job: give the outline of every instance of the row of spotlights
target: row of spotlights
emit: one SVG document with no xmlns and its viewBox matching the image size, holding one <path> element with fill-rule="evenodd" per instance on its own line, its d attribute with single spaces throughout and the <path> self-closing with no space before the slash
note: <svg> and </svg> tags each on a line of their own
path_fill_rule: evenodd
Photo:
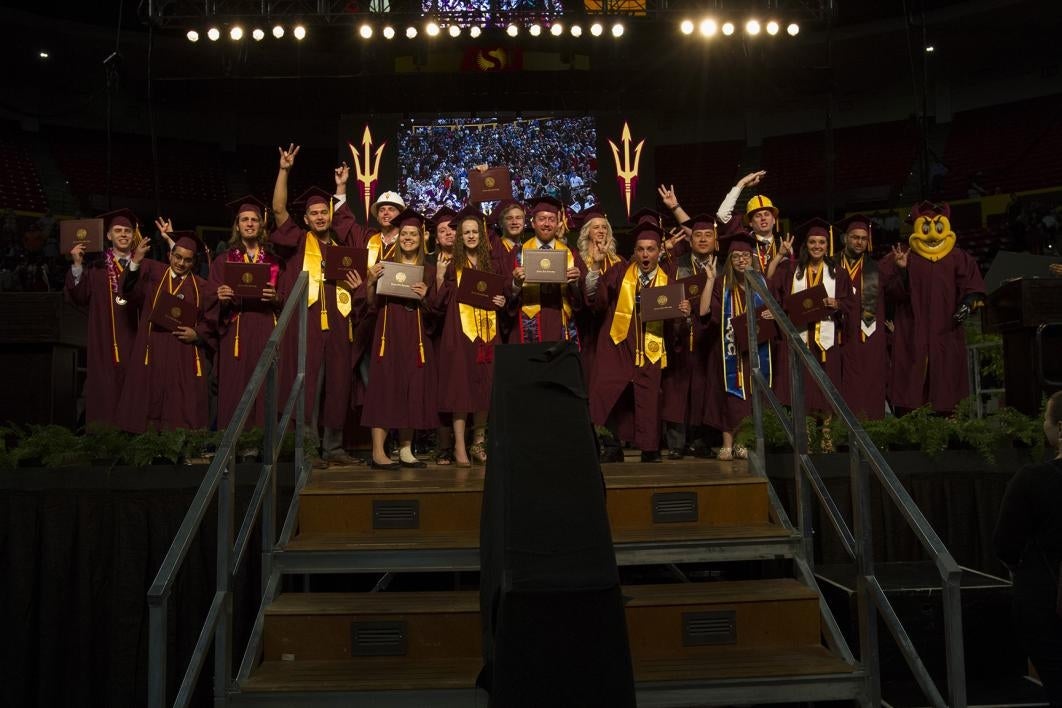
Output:
<svg viewBox="0 0 1062 708">
<path fill-rule="evenodd" d="M 732 36 L 736 31 L 736 26 L 733 22 L 727 21 L 719 25 L 715 19 L 705 18 L 696 25 L 692 19 L 684 19 L 680 24 L 680 31 L 685 35 L 692 35 L 697 30 L 703 37 L 711 37 L 720 32 L 726 36 Z M 747 35 L 756 36 L 763 31 L 772 36 L 778 35 L 781 30 L 781 26 L 776 20 L 771 20 L 761 25 L 760 21 L 751 18 L 745 24 L 744 28 Z M 794 37 L 800 32 L 800 26 L 794 22 L 788 24 L 785 29 L 787 34 Z"/>
<path fill-rule="evenodd" d="M 357 29 L 358 35 L 364 39 L 371 39 L 376 31 L 371 24 L 363 23 Z M 424 27 L 424 32 L 430 37 L 438 37 L 443 29 L 434 21 L 429 21 Z M 228 34 L 232 41 L 241 41 L 245 35 L 245 31 L 239 24 L 229 28 Z M 589 26 L 589 33 L 595 37 L 602 36 L 606 30 L 605 24 L 595 22 Z M 564 35 L 564 26 L 557 21 L 548 26 L 549 33 L 556 38 Z M 615 22 L 609 30 L 612 36 L 618 38 L 624 35 L 625 29 L 623 23 Z M 216 27 L 210 27 L 205 34 L 210 41 L 215 42 L 221 38 L 221 30 Z M 306 37 L 306 28 L 302 25 L 296 25 L 292 30 L 292 34 L 298 41 Z M 394 27 L 387 25 L 380 30 L 383 37 L 389 40 L 394 38 L 397 33 Z M 462 34 L 463 30 L 459 25 L 450 25 L 446 30 L 450 37 L 457 38 Z M 509 37 L 517 37 L 521 30 L 520 25 L 510 24 L 504 30 Z M 542 36 L 543 26 L 536 23 L 527 28 L 528 33 L 535 37 Z M 272 28 L 272 36 L 277 39 L 284 38 L 286 31 L 282 25 L 277 25 Z M 250 34 L 255 41 L 262 41 L 267 33 L 260 28 L 254 28 Z M 582 25 L 574 24 L 568 28 L 572 37 L 580 37 L 583 33 Z M 419 33 L 418 28 L 411 25 L 405 29 L 405 36 L 410 39 L 416 38 Z M 468 29 L 468 33 L 471 38 L 478 38 L 484 32 L 480 26 L 473 26 Z M 191 42 L 199 42 L 200 34 L 196 29 L 190 29 L 185 36 Z M 692 34 L 692 22 L 690 31 L 686 32 L 686 21 L 682 26 L 684 34 Z"/>
</svg>

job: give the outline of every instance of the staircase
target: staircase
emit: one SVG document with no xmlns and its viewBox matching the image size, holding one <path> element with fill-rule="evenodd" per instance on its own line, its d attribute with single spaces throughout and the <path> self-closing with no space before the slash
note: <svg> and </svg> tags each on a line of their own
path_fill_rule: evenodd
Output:
<svg viewBox="0 0 1062 708">
<path fill-rule="evenodd" d="M 781 408 L 755 358 L 751 363 L 753 420 L 757 443 L 748 461 L 625 462 L 603 466 L 607 511 L 620 575 L 639 706 L 696 706 L 852 700 L 863 706 L 880 705 L 878 622 L 890 633 L 931 706 L 966 707 L 958 566 L 828 380 L 757 273 L 745 281 L 767 304 L 789 345 L 793 408 Z M 203 483 L 149 592 L 149 706 L 168 706 L 166 605 L 191 540 L 215 497 L 218 510 L 218 581 L 216 593 L 173 705 L 188 705 L 213 643 L 215 705 L 481 706 L 487 699 L 474 685 L 482 664 L 478 590 L 473 587 L 444 588 L 445 580 L 423 591 L 387 591 L 387 580 L 402 573 L 451 579 L 455 571 L 477 571 L 483 472 L 450 467 L 377 473 L 362 467 L 311 472 L 298 453 L 296 494 L 278 533 L 275 493 L 278 432 L 294 422 L 297 450 L 302 450 L 302 371 L 282 408 L 276 400 L 276 359 L 280 340 L 303 300 L 307 279 L 301 275 Z M 919 656 L 875 574 L 870 483 L 880 481 L 879 503 L 896 503 L 933 562 L 941 578 L 946 658 L 946 701 Z M 809 455 L 803 396 L 805 374 L 821 386 L 850 435 L 852 528 L 827 490 Z M 811 504 L 815 497 L 855 566 L 859 661 L 848 646 L 819 589 L 815 575 Z M 258 391 L 265 386 L 267 423 L 262 473 L 237 534 L 232 469 L 236 443 Z M 257 522 L 262 536 L 262 600 L 246 649 L 232 646 L 232 578 L 244 558 Z M 792 524 L 764 474 L 763 406 L 774 409 L 792 445 L 797 496 Z M 303 576 L 382 574 L 373 592 L 312 592 Z M 305 347 L 306 307 L 299 307 L 300 348 Z M 647 566 L 669 571 L 643 580 Z M 749 327 L 750 349 L 755 350 L 755 327 Z"/>
</svg>

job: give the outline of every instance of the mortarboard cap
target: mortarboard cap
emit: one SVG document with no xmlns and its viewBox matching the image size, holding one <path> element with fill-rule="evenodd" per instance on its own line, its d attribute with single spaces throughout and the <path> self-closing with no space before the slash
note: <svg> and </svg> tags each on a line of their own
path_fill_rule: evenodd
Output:
<svg viewBox="0 0 1062 708">
<path fill-rule="evenodd" d="M 450 224 L 454 229 L 459 229 L 460 223 L 466 219 L 471 218 L 476 220 L 482 223 L 485 217 L 479 209 L 470 204 L 462 208 L 460 211 L 456 212 L 450 220 Z"/>
<path fill-rule="evenodd" d="M 410 208 L 406 208 L 397 215 L 392 221 L 391 224 L 400 228 L 407 226 L 414 226 L 419 229 L 423 227 L 426 221 L 423 215 Z"/>
<path fill-rule="evenodd" d="M 873 249 L 872 230 L 872 220 L 864 214 L 858 213 L 849 216 L 838 222 L 836 226 L 845 234 L 854 229 L 862 229 L 868 232 L 868 249 Z"/>
<path fill-rule="evenodd" d="M 714 215 L 703 214 L 699 214 L 694 216 L 690 219 L 689 228 L 694 231 L 701 230 L 708 230 L 717 231 L 716 219 Z"/>
<path fill-rule="evenodd" d="M 303 210 L 307 210 L 312 206 L 319 204 L 323 204 L 327 205 L 331 204 L 332 194 L 316 186 L 311 186 L 296 198 L 293 202 L 293 206 Z"/>
<path fill-rule="evenodd" d="M 744 231 L 737 231 L 726 237 L 719 240 L 720 253 L 724 256 L 730 252 L 752 252 L 755 247 L 755 240 L 750 234 Z"/>
<path fill-rule="evenodd" d="M 448 206 L 444 206 L 439 208 L 427 223 L 428 227 L 433 229 L 442 224 L 449 224 L 458 213 Z"/>
<path fill-rule="evenodd" d="M 558 199 L 548 196 L 531 199 L 528 203 L 527 213 L 532 215 L 540 213 L 553 213 L 559 216 L 564 207 Z"/>
<path fill-rule="evenodd" d="M 139 224 L 136 215 L 130 210 L 125 208 L 122 208 L 99 215 L 104 221 L 106 232 L 115 226 L 124 226 L 136 230 Z"/>
<path fill-rule="evenodd" d="M 184 248 L 196 254 L 206 251 L 205 245 L 199 236 L 195 231 L 175 231 L 170 235 L 174 242 L 173 248 Z"/>
<path fill-rule="evenodd" d="M 652 223 L 659 227 L 662 225 L 662 216 L 658 211 L 648 208 L 642 208 L 630 215 L 630 223 L 635 224 L 640 224 L 646 222 Z"/>
<path fill-rule="evenodd" d="M 832 225 L 824 219 L 815 217 L 801 224 L 795 229 L 798 241 L 803 243 L 810 237 L 814 235 L 820 235 L 826 238 L 828 243 L 828 251 L 830 255 L 834 254 Z"/>
<path fill-rule="evenodd" d="M 265 212 L 266 206 L 265 202 L 252 195 L 248 194 L 227 203 L 226 205 L 233 213 L 237 217 L 240 213 L 249 212 L 255 212 L 261 219 Z"/>
<path fill-rule="evenodd" d="M 663 239 L 663 230 L 657 225 L 647 220 L 636 224 L 630 232 L 635 242 L 639 241 L 648 240 L 653 241 L 659 245 Z"/>
</svg>

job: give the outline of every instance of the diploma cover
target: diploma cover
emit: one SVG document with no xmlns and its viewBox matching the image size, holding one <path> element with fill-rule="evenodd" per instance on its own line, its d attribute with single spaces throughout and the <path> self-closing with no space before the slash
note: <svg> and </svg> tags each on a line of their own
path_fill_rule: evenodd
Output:
<svg viewBox="0 0 1062 708">
<path fill-rule="evenodd" d="M 183 299 L 167 292 L 161 292 L 150 315 L 150 322 L 158 327 L 169 331 L 173 331 L 182 326 L 191 327 L 195 326 L 197 319 L 196 305 L 194 299 L 188 298 Z"/>
<path fill-rule="evenodd" d="M 104 219 L 81 219 L 79 220 L 64 220 L 60 222 L 60 249 L 63 254 L 68 254 L 76 244 L 84 244 L 86 253 L 103 252 L 104 234 Z"/>
<path fill-rule="evenodd" d="M 383 267 L 383 272 L 376 284 L 376 294 L 401 298 L 419 300 L 420 296 L 412 291 L 411 286 L 417 283 L 423 282 L 424 267 L 420 265 L 406 264 L 388 261 L 382 261 Z"/>
<path fill-rule="evenodd" d="M 462 269 L 461 281 L 457 289 L 456 297 L 458 303 L 472 306 L 480 309 L 493 310 L 497 309 L 492 301 L 495 296 L 504 295 L 505 276 L 469 268 Z"/>
<path fill-rule="evenodd" d="M 265 287 L 271 285 L 269 281 L 272 267 L 267 263 L 224 262 L 223 267 L 224 284 L 232 288 L 236 296 L 252 298 L 261 298 Z"/>
<path fill-rule="evenodd" d="M 558 249 L 524 249 L 522 255 L 522 264 L 525 271 L 525 280 L 529 283 L 567 283 L 567 251 Z"/>
<path fill-rule="evenodd" d="M 503 166 L 489 168 L 485 171 L 472 170 L 468 174 L 470 202 L 477 202 L 496 201 L 512 198 L 511 179 L 509 169 Z"/>
<path fill-rule="evenodd" d="M 673 282 L 666 285 L 645 288 L 640 291 L 640 314 L 643 322 L 681 318 L 686 316 L 679 309 L 679 305 L 685 300 L 684 287 L 680 282 Z"/>
</svg>

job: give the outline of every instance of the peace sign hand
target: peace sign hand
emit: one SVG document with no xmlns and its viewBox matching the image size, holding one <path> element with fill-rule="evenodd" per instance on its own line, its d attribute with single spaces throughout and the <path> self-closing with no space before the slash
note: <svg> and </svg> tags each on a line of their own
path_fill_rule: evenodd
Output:
<svg viewBox="0 0 1062 708">
<path fill-rule="evenodd" d="M 661 185 L 658 188 L 658 192 L 665 206 L 672 210 L 674 210 L 678 205 L 678 200 L 673 185 L 669 186 Z"/>
<path fill-rule="evenodd" d="M 907 267 L 908 258 L 910 251 L 908 250 L 904 250 L 900 244 L 896 244 L 892 246 L 892 251 L 897 267 L 904 269 Z"/>
<path fill-rule="evenodd" d="M 284 150 L 282 147 L 278 147 L 278 151 L 280 156 L 279 164 L 280 170 L 290 170 L 301 147 L 291 143 L 288 149 Z"/>
</svg>

